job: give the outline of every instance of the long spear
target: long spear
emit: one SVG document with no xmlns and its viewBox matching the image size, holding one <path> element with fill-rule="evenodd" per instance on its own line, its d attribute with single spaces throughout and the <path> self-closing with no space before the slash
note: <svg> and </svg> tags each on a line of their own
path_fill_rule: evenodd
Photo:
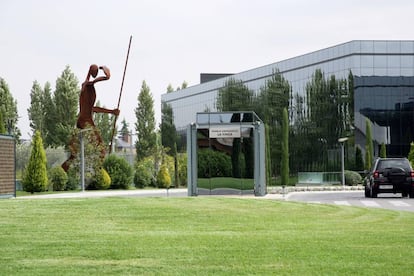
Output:
<svg viewBox="0 0 414 276">
<path fill-rule="evenodd" d="M 118 100 L 117 109 L 119 109 L 120 103 L 121 98 L 123 89 L 124 81 L 127 67 L 129 54 L 132 40 L 132 36 L 131 34 L 129 41 L 128 49 L 126 59 L 123 75 L 122 80 L 119 96 Z M 112 146 L 115 133 L 117 119 L 119 115 L 115 115 L 113 125 L 110 145 L 109 149 L 109 153 L 112 153 Z"/>
</svg>

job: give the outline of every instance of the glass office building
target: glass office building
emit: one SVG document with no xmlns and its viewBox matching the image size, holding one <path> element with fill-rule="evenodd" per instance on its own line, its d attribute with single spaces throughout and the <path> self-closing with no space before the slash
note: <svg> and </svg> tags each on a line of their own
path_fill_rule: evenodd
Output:
<svg viewBox="0 0 414 276">
<path fill-rule="evenodd" d="M 358 40 L 345 43 L 253 69 L 225 77 L 213 80 L 178 91 L 162 95 L 162 101 L 171 105 L 174 113 L 174 120 L 177 130 L 183 130 L 191 123 L 196 121 L 196 113 L 206 111 L 216 111 L 216 100 L 218 92 L 229 78 L 240 80 L 252 90 L 258 92 L 265 84 L 266 80 L 270 79 L 274 71 L 278 70 L 291 85 L 293 94 L 306 95 L 305 88 L 317 69 L 321 70 L 327 79 L 330 75 L 335 75 L 336 79 L 346 79 L 351 71 L 354 77 L 354 125 L 355 141 L 363 150 L 365 146 L 365 135 L 366 117 L 371 121 L 376 154 L 377 156 L 380 143 L 386 144 L 388 155 L 407 155 L 410 142 L 414 140 L 414 41 L 362 41 Z"/>
</svg>

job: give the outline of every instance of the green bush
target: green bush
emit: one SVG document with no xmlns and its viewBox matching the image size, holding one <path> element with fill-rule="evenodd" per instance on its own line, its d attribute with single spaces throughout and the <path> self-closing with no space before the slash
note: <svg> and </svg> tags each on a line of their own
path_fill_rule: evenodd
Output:
<svg viewBox="0 0 414 276">
<path fill-rule="evenodd" d="M 62 167 L 58 166 L 49 170 L 49 185 L 53 190 L 54 191 L 62 191 L 66 189 L 66 185 L 68 181 L 68 176 L 66 172 L 64 171 Z"/>
<path fill-rule="evenodd" d="M 178 176 L 179 182 L 177 186 L 186 186 L 187 184 L 187 154 L 185 153 L 179 153 L 181 154 L 177 154 L 178 166 Z"/>
<path fill-rule="evenodd" d="M 217 177 L 232 177 L 232 164 L 231 157 L 226 154 L 225 153 L 209 149 L 202 149 L 204 150 L 199 150 L 198 155 L 198 177 L 202 178 Z"/>
<path fill-rule="evenodd" d="M 111 184 L 111 179 L 107 171 L 103 168 L 101 168 L 94 176 L 91 182 L 88 184 L 87 189 L 90 190 L 104 190 L 109 188 Z"/>
<path fill-rule="evenodd" d="M 68 171 L 67 173 L 68 179 L 66 186 L 66 190 L 75 190 L 79 188 L 80 184 L 80 179 L 79 172 L 76 167 L 71 166 Z"/>
<path fill-rule="evenodd" d="M 32 141 L 32 148 L 29 161 L 24 173 L 22 181 L 23 187 L 24 190 L 32 193 L 37 192 L 41 192 L 46 190 L 48 183 L 47 169 L 46 168 L 47 161 L 42 139 L 39 131 L 36 131 Z"/>
<path fill-rule="evenodd" d="M 115 155 L 109 155 L 105 160 L 103 164 L 104 169 L 108 172 L 112 182 L 111 183 L 110 188 L 115 189 L 128 189 L 130 184 L 132 183 L 133 173 L 131 167 L 126 160 L 122 158 Z"/>
<path fill-rule="evenodd" d="M 352 171 L 345 171 L 345 184 L 348 185 L 357 185 L 362 183 L 362 178 L 360 174 L 356 172 Z"/>
<path fill-rule="evenodd" d="M 160 169 L 157 175 L 157 184 L 159 188 L 169 188 L 171 184 L 171 178 L 166 165 L 164 164 L 162 164 Z"/>
<path fill-rule="evenodd" d="M 152 183 L 153 176 L 151 172 L 151 169 L 148 169 L 148 167 L 146 167 L 144 162 L 140 162 L 140 163 L 136 165 L 134 177 L 134 183 L 135 187 L 139 188 L 143 188 L 151 185 Z"/>
</svg>

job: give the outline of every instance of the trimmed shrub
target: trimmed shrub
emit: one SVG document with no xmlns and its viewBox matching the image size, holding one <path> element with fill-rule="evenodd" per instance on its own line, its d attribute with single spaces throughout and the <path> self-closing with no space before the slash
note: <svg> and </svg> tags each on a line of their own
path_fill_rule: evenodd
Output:
<svg viewBox="0 0 414 276">
<path fill-rule="evenodd" d="M 151 185 L 152 183 L 153 176 L 150 169 L 145 165 L 145 162 L 138 162 L 140 163 L 136 165 L 134 177 L 134 183 L 135 187 L 139 188 L 143 188 Z"/>
<path fill-rule="evenodd" d="M 46 156 L 40 132 L 36 131 L 32 141 L 32 148 L 29 161 L 26 169 L 24 173 L 22 182 L 24 190 L 32 193 L 37 192 L 41 192 L 46 190 L 48 183 L 48 179 L 46 165 L 47 163 Z"/>
<path fill-rule="evenodd" d="M 362 183 L 362 178 L 360 174 L 356 172 L 352 171 L 345 171 L 345 184 L 348 185 L 357 185 Z"/>
<path fill-rule="evenodd" d="M 162 164 L 157 176 L 157 184 L 159 188 L 169 188 L 171 184 L 171 178 L 169 174 L 167 166 L 164 164 Z"/>
<path fill-rule="evenodd" d="M 67 172 L 68 180 L 66 186 L 66 190 L 75 190 L 79 188 L 80 186 L 80 179 L 79 172 L 76 167 L 75 169 L 72 165 Z"/>
<path fill-rule="evenodd" d="M 61 166 L 56 166 L 58 167 L 53 167 L 49 172 L 49 187 L 51 187 L 53 191 L 62 191 L 66 189 L 66 187 L 68 180 L 68 176 Z"/>
<path fill-rule="evenodd" d="M 232 162 L 231 157 L 226 154 L 225 153 L 209 149 L 203 149 L 198 152 L 198 177 L 202 178 L 215 177 L 232 177 Z"/>
<path fill-rule="evenodd" d="M 107 171 L 103 168 L 101 168 L 95 175 L 93 180 L 88 184 L 87 189 L 90 190 L 105 190 L 109 188 L 111 184 L 111 179 Z"/>
<path fill-rule="evenodd" d="M 112 182 L 111 183 L 110 188 L 115 189 L 128 189 L 130 184 L 132 183 L 133 175 L 132 169 L 126 160 L 122 158 L 115 155 L 109 155 L 105 160 L 103 164 L 104 168 L 108 173 Z"/>
</svg>

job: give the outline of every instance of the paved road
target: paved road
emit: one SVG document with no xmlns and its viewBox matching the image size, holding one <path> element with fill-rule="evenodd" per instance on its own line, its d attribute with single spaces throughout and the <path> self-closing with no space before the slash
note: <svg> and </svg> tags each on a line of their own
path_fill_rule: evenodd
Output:
<svg viewBox="0 0 414 276">
<path fill-rule="evenodd" d="M 285 196 L 285 200 L 319 204 L 329 204 L 351 206 L 355 206 L 373 208 L 382 208 L 386 209 L 407 211 L 414 212 L 414 199 L 406 198 L 402 198 L 400 194 L 379 194 L 377 198 L 365 198 L 364 191 L 344 191 L 340 192 L 337 191 L 333 192 L 298 192 L 290 193 Z"/>
</svg>

